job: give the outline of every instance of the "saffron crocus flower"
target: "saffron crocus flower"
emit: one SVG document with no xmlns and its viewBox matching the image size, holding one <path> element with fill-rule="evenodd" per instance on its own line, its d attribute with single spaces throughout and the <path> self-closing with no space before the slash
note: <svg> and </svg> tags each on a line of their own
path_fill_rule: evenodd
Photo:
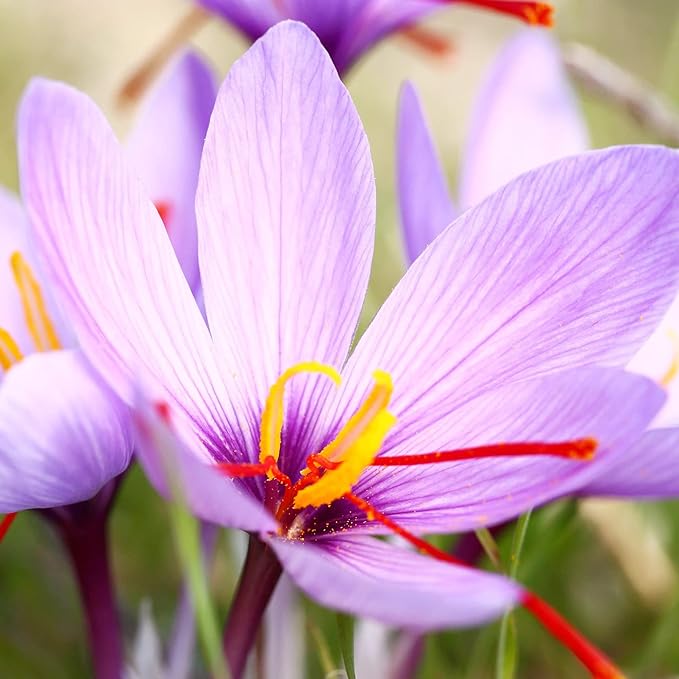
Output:
<svg viewBox="0 0 679 679">
<path fill-rule="evenodd" d="M 162 493 L 168 490 L 167 450 L 188 504 L 199 517 L 255 534 L 224 642 L 237 675 L 281 566 L 302 590 L 323 604 L 397 625 L 426 629 L 480 624 L 522 604 L 575 652 L 596 677 L 620 674 L 539 599 L 514 582 L 449 562 L 416 534 L 465 530 L 499 521 L 597 480 L 600 467 L 627 441 L 636 440 L 663 402 L 663 392 L 649 379 L 591 363 L 623 364 L 655 326 L 679 284 L 679 156 L 661 147 L 627 147 L 572 157 L 523 176 L 454 221 L 411 267 L 346 360 L 368 281 L 374 234 L 374 179 L 367 140 L 352 101 L 317 38 L 303 25 L 286 21 L 272 29 L 235 64 L 219 92 L 205 144 L 196 199 L 200 267 L 209 331 L 186 283 L 158 214 L 131 172 L 104 117 L 87 97 L 59 83 L 35 81 L 24 96 L 19 123 L 21 181 L 37 240 L 88 357 L 120 396 L 132 404 L 141 390 L 141 459 L 151 480 Z M 371 537 L 396 532 L 436 559 L 394 547 Z"/>
<path fill-rule="evenodd" d="M 127 410 L 119 399 L 91 369 L 83 355 L 69 343 L 70 336 L 54 305 L 49 300 L 44 282 L 40 276 L 28 240 L 28 223 L 19 199 L 0 188 L 0 211 L 2 226 L 0 237 L 0 279 L 3 283 L 0 317 L 0 477 L 0 513 L 12 513 L 31 508 L 59 507 L 91 498 L 109 481 L 121 473 L 129 464 L 132 448 L 128 424 Z"/>
<path fill-rule="evenodd" d="M 407 82 L 401 94 L 397 139 L 398 195 L 403 239 L 408 262 L 413 262 L 422 251 L 460 212 L 476 204 L 521 173 L 562 157 L 583 152 L 589 145 L 586 125 L 567 78 L 556 42 L 544 31 L 526 29 L 510 40 L 497 56 L 483 82 L 472 112 L 470 129 L 460 169 L 459 189 L 456 202 L 452 197 L 414 87 Z M 668 400 L 654 421 L 654 426 L 679 425 L 679 297 L 673 304 L 656 330 L 628 364 L 628 369 L 651 377 L 667 389 Z"/>
<path fill-rule="evenodd" d="M 340 73 L 346 72 L 360 56 L 383 38 L 394 32 L 408 27 L 435 11 L 452 4 L 468 4 L 515 16 L 531 24 L 551 25 L 552 9 L 548 3 L 474 0 L 327 0 L 320 2 L 313 0 L 198 0 L 199 5 L 222 17 L 237 28 L 248 38 L 254 41 L 275 24 L 286 19 L 294 19 L 305 23 L 314 31 L 327 50 Z"/>
</svg>

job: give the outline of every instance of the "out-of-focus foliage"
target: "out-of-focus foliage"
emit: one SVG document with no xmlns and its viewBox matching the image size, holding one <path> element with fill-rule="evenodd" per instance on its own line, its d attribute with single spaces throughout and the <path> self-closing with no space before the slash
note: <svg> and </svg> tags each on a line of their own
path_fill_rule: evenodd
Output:
<svg viewBox="0 0 679 679">
<path fill-rule="evenodd" d="M 34 73 L 64 79 L 95 96 L 123 136 L 134 112 L 115 107 L 115 93 L 130 71 L 167 32 L 188 5 L 180 0 L 149 0 L 145 2 L 85 3 L 78 0 L 0 0 L 0 182 L 16 189 L 13 111 L 25 83 Z M 403 267 L 397 228 L 393 177 L 396 98 L 400 82 L 408 77 L 418 85 L 449 175 L 454 180 L 472 100 L 484 69 L 505 38 L 518 28 L 514 21 L 468 9 L 452 8 L 426 24 L 452 39 L 456 52 L 446 61 L 436 60 L 397 37 L 381 45 L 354 69 L 347 81 L 371 140 L 378 185 L 378 232 L 374 269 L 366 313 L 368 319 L 399 278 Z M 661 679 L 679 671 L 679 589 L 670 587 L 653 605 L 639 595 L 639 585 L 623 572 L 619 558 L 601 543 L 602 524 L 586 520 L 575 504 L 568 502 L 535 512 L 530 524 L 518 576 L 557 607 L 591 638 L 638 677 Z M 80 609 L 68 564 L 51 530 L 37 515 L 21 515 L 0 550 L 0 677 L 71 679 L 88 676 Z M 675 0 L 565 0 L 556 3 L 557 34 L 563 41 L 576 40 L 589 44 L 656 87 L 679 107 L 679 6 Z M 180 580 L 166 511 L 137 468 L 125 479 L 112 519 L 112 552 L 126 639 L 133 639 L 141 600 L 150 599 L 163 636 L 169 632 Z M 493 677 L 499 623 L 479 631 L 434 634 L 429 638 L 421 676 L 425 679 L 484 679 Z M 519 676 L 523 679 L 568 679 L 582 674 L 572 659 L 525 614 L 517 613 Z M 641 506 L 623 549 L 642 565 L 641 572 L 655 578 L 653 567 L 642 567 L 649 554 L 638 528 L 655 536 L 679 572 L 679 505 L 674 503 Z M 603 102 L 584 97 L 583 104 L 594 146 L 659 141 Z M 223 73 L 245 47 L 241 38 L 215 20 L 194 39 Z M 210 583 L 221 619 L 225 615 L 238 571 L 224 536 L 219 543 Z M 337 667 L 341 667 L 335 616 L 308 603 L 314 634 L 324 638 Z M 310 678 L 324 674 L 315 642 L 309 644 Z M 499 542 L 507 559 L 511 541 L 511 530 Z M 607 512 L 612 521 L 625 521 L 626 513 Z"/>
</svg>

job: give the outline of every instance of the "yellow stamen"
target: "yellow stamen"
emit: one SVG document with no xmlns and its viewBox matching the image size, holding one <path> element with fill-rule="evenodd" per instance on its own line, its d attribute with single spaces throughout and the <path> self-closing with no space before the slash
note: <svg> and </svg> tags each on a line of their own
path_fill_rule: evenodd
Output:
<svg viewBox="0 0 679 679">
<path fill-rule="evenodd" d="M 669 367 L 660 380 L 660 384 L 665 387 L 668 387 L 675 378 L 679 372 L 679 336 L 673 329 L 668 329 L 667 333 L 672 344 L 672 359 Z"/>
<path fill-rule="evenodd" d="M 373 376 L 376 383 L 365 401 L 357 411 L 349 420 L 336 437 L 319 455 L 329 460 L 342 462 L 337 468 L 325 471 L 322 477 L 312 484 L 300 490 L 295 498 L 294 506 L 298 509 L 309 506 L 319 506 L 330 503 L 349 492 L 367 466 L 371 464 L 381 447 L 389 431 L 396 422 L 396 418 L 386 409 L 392 393 L 392 382 L 389 373 L 376 370 Z"/>
<path fill-rule="evenodd" d="M 43 295 L 39 285 L 30 267 L 20 252 L 14 252 L 10 259 L 12 270 L 24 310 L 25 318 L 28 329 L 38 351 L 57 350 L 61 348 L 55 329 L 49 317 Z"/>
<path fill-rule="evenodd" d="M 331 379 L 338 387 L 342 381 L 338 372 L 330 366 L 314 361 L 298 363 L 286 370 L 278 379 L 271 388 L 267 397 L 261 420 L 260 433 L 260 454 L 259 459 L 262 464 L 270 457 L 278 461 L 281 443 L 281 436 L 284 414 L 284 402 L 285 386 L 291 378 L 301 373 L 307 372 L 323 374 Z"/>
<path fill-rule="evenodd" d="M 5 370 L 9 370 L 12 365 L 22 360 L 23 356 L 17 344 L 8 331 L 0 327 L 0 367 Z"/>
</svg>

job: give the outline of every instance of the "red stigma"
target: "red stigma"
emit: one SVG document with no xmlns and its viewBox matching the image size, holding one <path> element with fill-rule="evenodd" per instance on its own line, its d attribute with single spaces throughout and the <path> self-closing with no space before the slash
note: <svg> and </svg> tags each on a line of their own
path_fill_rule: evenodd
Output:
<svg viewBox="0 0 679 679">
<path fill-rule="evenodd" d="M 10 513 L 4 516 L 3 520 L 0 523 L 0 543 L 3 540 L 17 516 L 16 512 Z"/>
<path fill-rule="evenodd" d="M 461 0 L 461 1 L 501 13 L 514 16 L 531 25 L 538 25 L 546 27 L 552 27 L 554 23 L 553 15 L 555 10 L 549 3 L 537 2 L 526 2 L 507 0 Z"/>
<path fill-rule="evenodd" d="M 575 655 L 590 673 L 593 679 L 624 679 L 624 675 L 604 654 L 591 644 L 556 611 L 548 604 L 533 593 L 526 591 L 523 595 L 521 604 L 528 611 L 558 640 Z"/>
<path fill-rule="evenodd" d="M 169 230 L 169 220 L 172 215 L 172 204 L 168 201 L 155 201 L 154 205 L 165 226 L 166 230 L 170 231 Z"/>
<path fill-rule="evenodd" d="M 379 456 L 374 459 L 371 466 L 409 466 L 423 464 L 450 462 L 495 457 L 531 456 L 552 456 L 583 461 L 591 459 L 596 451 L 597 441 L 589 437 L 570 441 L 550 443 L 546 442 L 529 442 L 505 443 L 473 447 L 462 449 L 419 454 L 390 456 Z"/>
</svg>

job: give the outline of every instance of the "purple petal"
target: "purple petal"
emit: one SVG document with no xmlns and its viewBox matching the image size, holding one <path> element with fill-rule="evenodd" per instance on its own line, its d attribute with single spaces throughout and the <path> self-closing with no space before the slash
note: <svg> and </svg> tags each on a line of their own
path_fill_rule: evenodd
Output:
<svg viewBox="0 0 679 679">
<path fill-rule="evenodd" d="M 659 326 L 629 362 L 627 369 L 650 377 L 665 387 L 668 394 L 668 398 L 663 408 L 654 421 L 653 427 L 666 427 L 679 425 L 679 297 L 677 297 L 666 314 Z"/>
<path fill-rule="evenodd" d="M 367 140 L 354 105 L 328 57 L 315 36 L 304 25 L 286 21 L 272 29 L 235 64 L 220 91 L 206 141 L 197 197 L 200 266 L 208 320 L 215 343 L 233 353 L 231 371 L 237 375 L 257 417 L 271 385 L 285 369 L 298 362 L 313 360 L 339 366 L 344 362 L 357 322 L 368 279 L 374 238 L 375 200 L 373 173 Z M 326 389 L 326 382 L 301 380 L 294 384 L 289 409 L 296 422 L 315 419 L 314 410 L 323 404 L 319 389 Z M 296 432 L 288 431 L 288 448 L 301 449 Z"/>
<path fill-rule="evenodd" d="M 432 11 L 441 7 L 440 0 L 325 0 L 321 3 L 316 0 L 282 0 L 289 17 L 303 22 L 314 31 L 328 51 L 340 73 L 345 73 L 361 55 L 385 36 L 416 21 Z"/>
<path fill-rule="evenodd" d="M 281 3 L 274 0 L 196 0 L 199 4 L 209 11 L 219 15 L 237 28 L 247 37 L 253 41 L 260 37 L 273 25 L 284 18 L 279 7 Z"/>
<path fill-rule="evenodd" d="M 195 211 L 194 204 L 202 148 L 216 95 L 216 85 L 211 70 L 196 53 L 187 52 L 175 60 L 160 83 L 150 92 L 128 141 L 128 151 L 133 166 L 137 171 L 154 203 L 166 209 L 165 224 L 181 266 L 192 289 L 197 290 L 199 283 Z"/>
<path fill-rule="evenodd" d="M 359 343 L 345 370 L 346 387 L 340 396 L 338 425 L 354 412 L 370 384 L 372 371 L 378 368 L 391 373 L 395 387 L 391 410 L 398 418 L 392 442 L 435 424 L 470 400 L 503 384 L 593 363 L 624 364 L 654 327 L 676 293 L 679 274 L 679 153 L 659 147 L 622 147 L 562 160 L 522 176 L 475 208 L 470 209 L 448 227 L 408 270 Z"/>
<path fill-rule="evenodd" d="M 129 173 L 120 147 L 102 114 L 86 96 L 62 84 L 39 80 L 30 85 L 22 103 L 19 119 L 19 151 L 22 187 L 37 243 L 85 354 L 126 402 L 133 403 L 136 383 L 155 401 L 167 401 L 182 421 L 179 428 L 214 432 L 219 445 L 233 447 L 239 442 L 236 410 L 241 402 L 234 384 L 229 393 L 221 382 L 210 335 L 177 260 L 160 217 L 138 181 Z"/>
<path fill-rule="evenodd" d="M 28 222 L 26 214 L 18 197 L 0 185 L 0 327 L 10 334 L 24 355 L 34 352 L 37 348 L 27 326 L 24 308 L 21 301 L 20 293 L 13 275 L 10 260 L 14 252 L 19 252 L 29 265 L 41 288 L 41 292 L 46 305 L 47 313 L 54 326 L 62 346 L 72 344 L 72 334 L 58 311 L 50 289 L 45 285 L 40 268 L 29 243 Z"/>
<path fill-rule="evenodd" d="M 456 217 L 456 210 L 450 197 L 446 177 L 439 161 L 433 141 L 424 117 L 420 101 L 413 84 L 406 82 L 401 91 L 397 136 L 397 171 L 398 193 L 401 223 L 408 261 L 413 262 L 425 248 Z"/>
<path fill-rule="evenodd" d="M 465 152 L 460 183 L 460 202 L 464 209 L 476 204 L 519 174 L 562 157 L 582 152 L 588 147 L 588 136 L 585 124 L 566 76 L 559 51 L 552 37 L 543 29 L 526 29 L 507 44 L 497 57 L 483 84 L 472 115 L 472 123 Z"/>
<path fill-rule="evenodd" d="M 335 537 L 301 542 L 271 537 L 269 541 L 285 570 L 300 588 L 311 597 L 325 606 L 402 627 L 417 629 L 429 629 L 476 626 L 498 617 L 518 602 L 522 590 L 508 579 L 469 568 L 448 564 L 372 538 L 350 537 Z"/>
<path fill-rule="evenodd" d="M 597 466 L 593 481 L 587 484 L 580 493 L 584 495 L 599 495 L 640 499 L 663 499 L 679 497 L 679 429 L 675 428 L 650 430 L 627 447 L 621 446 L 619 450 L 612 451 L 603 458 Z"/>
<path fill-rule="evenodd" d="M 32 508 L 56 507 L 86 500 L 93 496 L 110 480 L 124 471 L 129 464 L 132 452 L 132 441 L 129 433 L 127 412 L 115 395 L 96 378 L 80 353 L 72 351 L 60 351 L 31 355 L 10 369 L 0 387 L 0 514 Z"/>
<path fill-rule="evenodd" d="M 149 407 L 147 400 L 142 400 L 135 411 L 134 418 L 137 434 L 137 457 L 150 481 L 158 493 L 169 499 L 172 495 L 172 484 L 177 484 L 184 500 L 192 513 L 203 520 L 225 526 L 251 531 L 275 531 L 278 525 L 274 518 L 239 480 L 227 478 L 210 460 L 198 458 L 193 451 L 200 444 L 195 444 L 190 450 L 153 408 Z M 172 415 L 170 410 L 170 419 L 173 424 Z"/>
<path fill-rule="evenodd" d="M 399 523 L 412 530 L 427 532 L 464 531 L 512 518 L 535 506 L 577 490 L 599 476 L 599 467 L 605 470 L 619 458 L 624 460 L 629 443 L 638 439 L 664 401 L 664 393 L 652 380 L 611 368 L 582 368 L 577 370 L 506 386 L 472 401 L 431 427 L 412 431 L 400 441 L 387 446 L 389 454 L 422 453 L 509 442 L 530 441 L 561 442 L 590 437 L 597 439 L 598 444 L 593 461 L 577 461 L 553 457 L 501 457 L 453 463 L 375 468 L 365 473 L 354 489 L 355 494 L 368 500 Z M 343 524 L 351 523 L 345 512 L 340 519 Z M 372 528 L 386 532 L 373 523 Z"/>
</svg>

